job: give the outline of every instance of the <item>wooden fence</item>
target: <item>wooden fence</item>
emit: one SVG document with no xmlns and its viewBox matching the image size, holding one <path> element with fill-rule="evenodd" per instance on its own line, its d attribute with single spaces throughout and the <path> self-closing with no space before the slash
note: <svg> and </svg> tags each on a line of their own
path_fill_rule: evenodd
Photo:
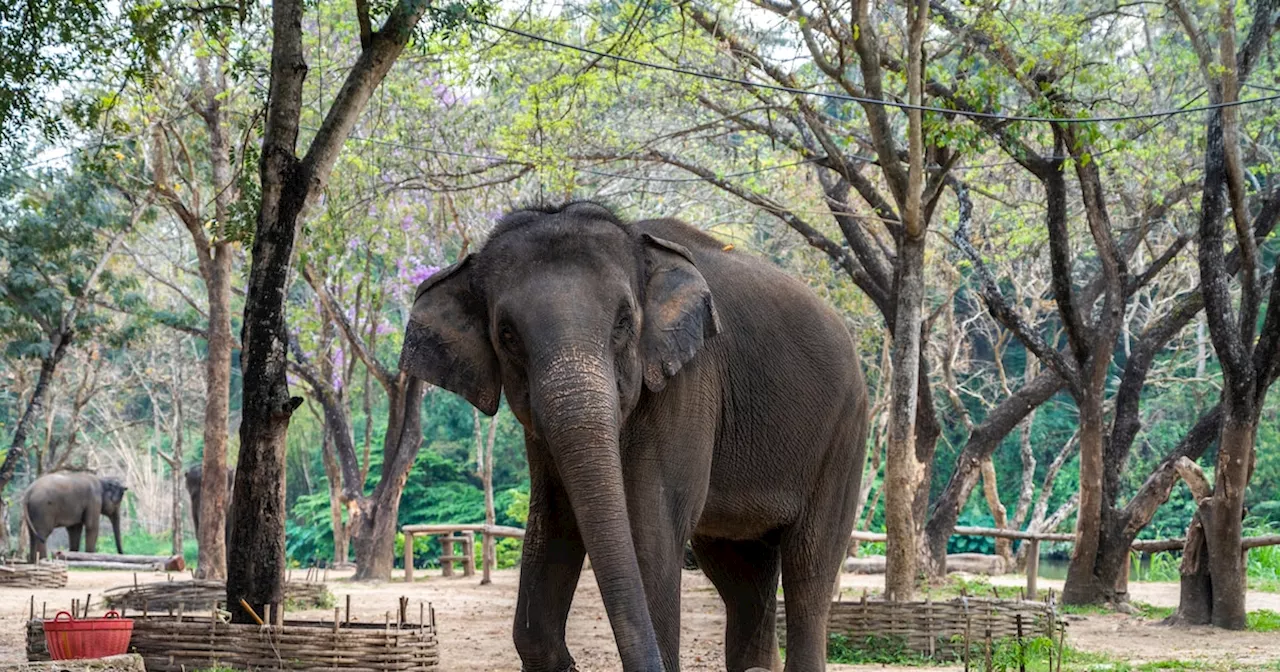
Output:
<svg viewBox="0 0 1280 672">
<path fill-rule="evenodd" d="M 419 624 L 388 620 L 383 624 L 339 622 L 336 616 L 332 623 L 297 621 L 285 621 L 283 625 L 262 626 L 226 623 L 216 618 L 206 617 L 130 616 L 134 622 L 129 651 L 142 655 L 148 672 L 188 672 L 192 670 L 229 668 L 291 670 L 305 672 L 348 670 L 359 672 L 423 672 L 439 669 L 440 657 L 433 611 L 424 610 Z M 48 660 L 42 620 L 32 619 L 27 624 L 27 660 Z"/>
<path fill-rule="evenodd" d="M 1030 600 L 1036 599 L 1040 546 L 1041 541 L 1067 543 L 1074 543 L 1075 535 L 1066 533 L 1032 532 L 993 528 L 955 526 L 952 536 L 978 536 L 1019 540 L 1028 542 L 1026 597 Z M 1157 540 L 1135 540 L 1131 545 L 1132 550 L 1142 552 L 1153 552 L 1182 550 L 1185 544 L 1184 538 Z M 1276 545 L 1280 545 L 1280 535 L 1263 535 L 1255 537 L 1247 537 L 1242 540 L 1242 549 L 1246 551 L 1253 548 Z M 854 530 L 850 539 L 857 541 L 882 542 L 887 541 L 887 535 L 883 533 Z M 1125 564 L 1125 577 L 1127 581 L 1128 563 Z"/>
<path fill-rule="evenodd" d="M 1042 636 L 1056 639 L 1062 634 L 1063 625 L 1051 603 L 1023 600 L 1001 600 L 965 597 L 944 601 L 925 600 L 904 602 L 869 599 L 864 595 L 860 601 L 832 602 L 828 620 L 828 632 L 846 636 L 856 646 L 875 640 L 896 647 L 902 647 L 933 657 L 941 657 L 958 653 L 978 642 L 1013 640 Z M 776 628 L 780 645 L 785 646 L 786 638 L 785 602 L 779 602 Z"/>
<path fill-rule="evenodd" d="M 454 561 L 463 563 L 464 576 L 474 576 L 474 561 L 472 544 L 468 540 L 467 534 L 472 541 L 477 533 L 485 543 L 485 547 L 491 547 L 496 538 L 503 537 L 523 539 L 526 531 L 520 528 L 504 526 L 476 524 L 431 524 L 429 525 L 406 525 L 400 529 L 404 536 L 404 557 L 405 581 L 411 584 L 414 580 L 413 553 L 413 540 L 415 536 L 441 536 L 443 552 L 441 558 L 445 576 L 452 576 Z M 484 582 L 488 582 L 492 568 L 491 558 L 482 552 L 483 576 Z M 460 552 L 455 548 L 460 545 L 464 547 Z"/>
</svg>

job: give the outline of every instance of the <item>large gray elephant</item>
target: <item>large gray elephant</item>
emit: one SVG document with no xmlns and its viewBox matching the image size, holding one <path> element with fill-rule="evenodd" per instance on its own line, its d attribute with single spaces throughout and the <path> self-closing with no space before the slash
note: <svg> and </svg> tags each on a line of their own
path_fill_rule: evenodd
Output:
<svg viewBox="0 0 1280 672">
<path fill-rule="evenodd" d="M 524 429 L 532 483 L 513 635 L 527 672 L 573 670 L 565 639 L 566 621 L 586 552 L 592 564 L 625 671 L 678 671 L 683 544 L 690 538 L 699 565 L 723 597 L 727 611 L 725 647 L 728 670 L 782 669 L 774 631 L 779 574 L 787 598 L 787 671 L 824 669 L 830 592 L 848 541 L 866 447 L 867 395 L 854 343 L 841 319 L 799 281 L 672 218 L 624 223 L 602 205 L 582 201 L 561 207 L 515 211 L 501 220 L 481 250 L 427 279 L 417 290 L 399 365 L 410 374 L 459 394 L 488 415 L 496 413 L 501 392 Z"/>
<path fill-rule="evenodd" d="M 81 535 L 83 530 L 86 552 L 96 552 L 101 516 L 107 516 L 112 524 L 117 552 L 122 555 L 120 512 L 122 499 L 128 488 L 118 480 L 108 477 L 101 477 L 89 472 L 53 472 L 37 478 L 27 490 L 23 499 L 24 519 L 30 535 L 31 545 L 29 560 L 33 561 L 38 557 L 48 557 L 47 539 L 56 527 L 67 527 L 70 551 L 79 551 Z"/>
<path fill-rule="evenodd" d="M 185 486 L 188 492 L 191 504 L 191 511 L 194 527 L 198 538 L 199 534 L 202 481 L 202 464 L 197 464 L 185 472 Z M 227 490 L 228 514 L 233 492 L 235 469 L 227 466 Z M 226 518 L 228 529 L 232 521 L 229 514 Z"/>
</svg>

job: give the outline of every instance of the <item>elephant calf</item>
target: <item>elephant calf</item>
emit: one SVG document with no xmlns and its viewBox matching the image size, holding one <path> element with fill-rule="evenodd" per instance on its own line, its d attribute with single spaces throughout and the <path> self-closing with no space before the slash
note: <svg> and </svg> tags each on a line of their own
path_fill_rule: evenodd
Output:
<svg viewBox="0 0 1280 672">
<path fill-rule="evenodd" d="M 65 527 L 68 531 L 70 551 L 79 551 L 81 535 L 83 530 L 86 552 L 96 552 L 101 516 L 107 516 L 112 524 L 116 548 L 119 555 L 124 553 L 121 540 L 120 507 L 127 487 L 114 478 L 102 477 L 86 472 L 54 472 L 40 477 L 33 482 L 26 492 L 23 501 L 24 520 L 30 535 L 31 545 L 29 561 L 48 556 L 47 539 L 56 527 Z"/>
<path fill-rule="evenodd" d="M 495 414 L 502 392 L 524 429 L 532 489 L 514 626 L 515 645 L 528 672 L 572 670 L 564 629 L 585 554 L 589 554 L 625 671 L 679 670 L 680 596 L 684 544 L 690 538 L 697 563 L 714 584 L 727 606 L 726 659 L 729 671 L 782 669 L 774 627 L 779 575 L 787 597 L 787 671 L 825 669 L 830 592 L 850 535 L 866 450 L 867 394 L 853 341 L 841 318 L 804 285 L 761 260 L 735 251 L 686 224 L 669 219 L 624 223 L 602 205 L 579 202 L 562 207 L 516 211 L 503 217 L 479 252 L 430 277 L 417 289 L 399 365 L 409 374 L 462 395 L 485 414 Z"/>
</svg>

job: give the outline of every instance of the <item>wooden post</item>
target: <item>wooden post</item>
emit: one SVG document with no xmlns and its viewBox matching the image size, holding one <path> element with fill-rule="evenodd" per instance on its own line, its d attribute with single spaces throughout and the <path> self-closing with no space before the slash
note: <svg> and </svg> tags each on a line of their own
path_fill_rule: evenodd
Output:
<svg viewBox="0 0 1280 672">
<path fill-rule="evenodd" d="M 454 543 L 454 535 L 451 533 L 441 536 L 441 545 L 442 553 L 441 560 L 442 572 L 444 577 L 453 577 L 453 563 L 452 558 L 456 553 L 456 547 Z"/>
<path fill-rule="evenodd" d="M 475 573 L 474 543 L 475 535 L 473 531 L 464 531 L 461 535 L 463 539 L 461 544 L 463 559 L 462 558 L 464 576 L 469 578 L 474 577 Z"/>
<path fill-rule="evenodd" d="M 495 537 L 486 530 L 482 535 L 482 585 L 487 585 L 491 583 L 491 560 L 490 555 L 494 552 Z"/>
<path fill-rule="evenodd" d="M 403 552 L 404 560 L 405 583 L 414 583 L 413 570 L 413 541 L 414 536 L 412 532 L 404 532 L 404 548 Z"/>
<path fill-rule="evenodd" d="M 1026 591 L 1028 600 L 1035 600 L 1037 597 L 1037 587 L 1039 556 L 1039 539 L 1032 539 L 1027 541 L 1029 545 L 1026 566 L 1027 580 Z"/>
</svg>

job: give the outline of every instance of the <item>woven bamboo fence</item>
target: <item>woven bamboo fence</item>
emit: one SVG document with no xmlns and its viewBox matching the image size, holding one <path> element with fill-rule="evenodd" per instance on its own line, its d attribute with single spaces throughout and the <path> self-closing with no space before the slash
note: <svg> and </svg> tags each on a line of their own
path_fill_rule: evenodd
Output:
<svg viewBox="0 0 1280 672">
<path fill-rule="evenodd" d="M 214 580 L 186 580 L 178 581 L 158 582 L 112 588 L 103 593 L 104 606 L 115 609 L 127 609 L 138 612 L 174 612 L 184 609 L 188 612 L 203 612 L 226 600 L 225 582 Z M 333 596 L 324 583 L 298 582 L 286 582 L 285 587 L 285 598 L 291 608 L 304 609 L 318 607 L 327 607 L 333 604 Z"/>
<path fill-rule="evenodd" d="M 864 596 L 860 601 L 832 602 L 828 621 L 829 633 L 844 635 L 854 644 L 873 641 L 889 643 L 933 657 L 952 655 L 963 650 L 967 643 L 1042 636 L 1057 636 L 1063 625 L 1049 603 L 1019 600 L 1000 600 L 968 597 L 944 601 L 891 602 L 875 599 L 868 599 Z M 780 602 L 778 606 L 777 631 L 780 644 L 785 646 L 785 605 Z"/>
<path fill-rule="evenodd" d="M 226 668 L 253 670 L 291 670 L 303 672 L 338 670 L 357 672 L 414 672 L 439 669 L 440 661 L 433 611 L 431 617 L 421 624 L 399 624 L 389 621 L 385 624 L 289 621 L 280 626 L 232 624 L 208 617 L 130 616 L 135 620 L 129 651 L 143 656 L 148 672 L 187 672 L 191 670 Z M 47 660 L 42 620 L 30 620 L 28 624 L 28 660 Z"/>
<path fill-rule="evenodd" d="M 61 588 L 66 586 L 68 581 L 67 566 L 62 563 L 42 561 L 38 563 L 24 563 L 0 564 L 0 586 L 24 588 Z"/>
</svg>

